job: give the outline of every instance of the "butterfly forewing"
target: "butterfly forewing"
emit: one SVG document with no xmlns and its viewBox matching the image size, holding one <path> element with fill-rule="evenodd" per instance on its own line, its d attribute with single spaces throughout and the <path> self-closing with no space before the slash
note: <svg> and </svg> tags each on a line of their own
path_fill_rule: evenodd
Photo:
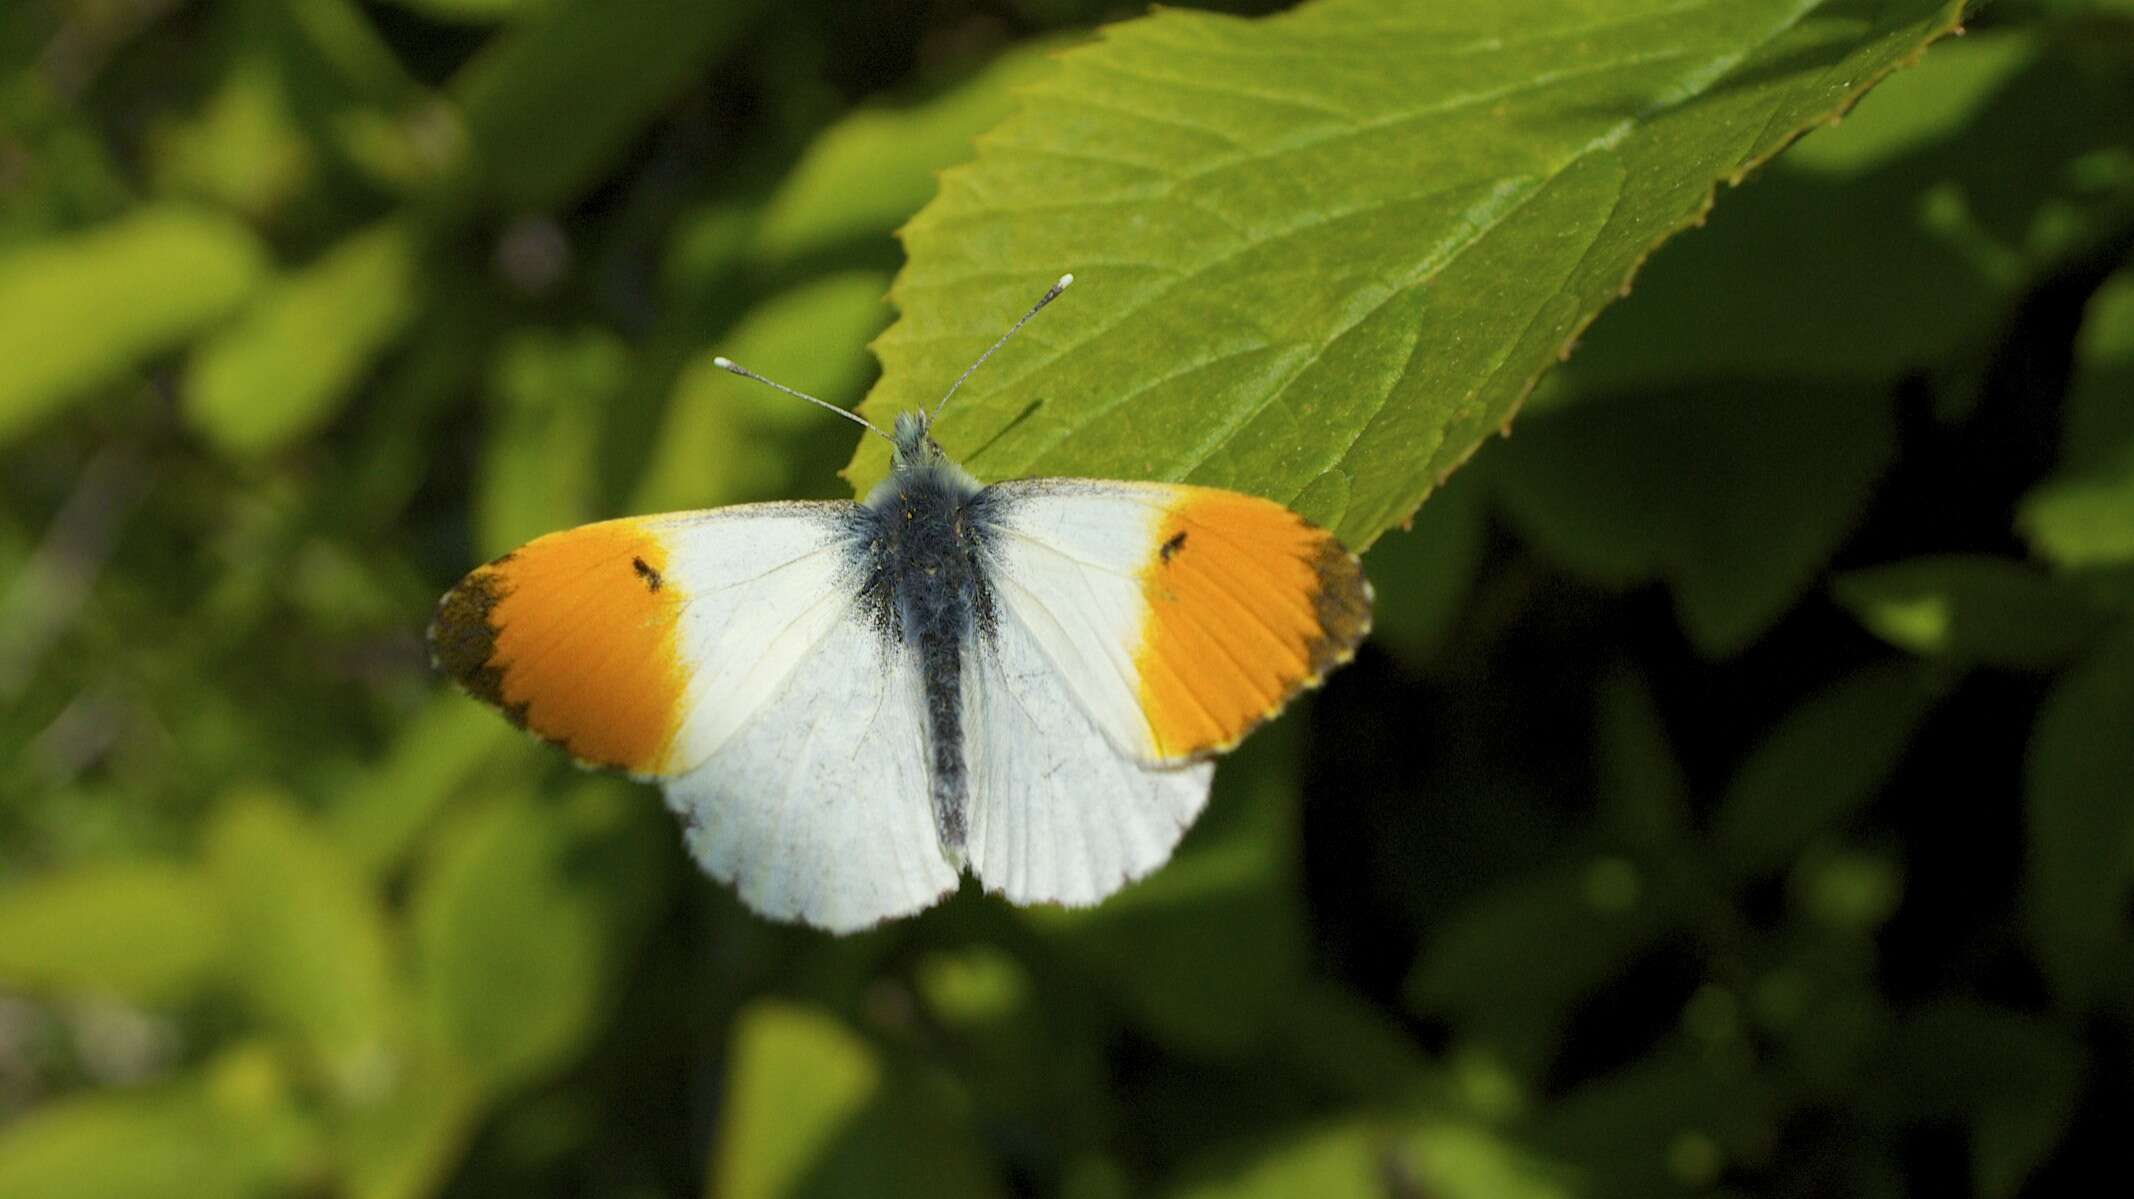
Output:
<svg viewBox="0 0 2134 1199">
<path fill-rule="evenodd" d="M 472 572 L 443 598 L 429 633 L 433 657 L 464 688 L 587 764 L 624 770 L 641 777 L 666 777 L 691 770 L 765 704 L 851 600 L 842 582 L 849 573 L 849 504 L 780 503 L 607 521 L 544 536 Z"/>
<path fill-rule="evenodd" d="M 987 490 L 999 496 L 996 576 L 1002 609 L 1029 632 L 1043 655 L 1118 749 L 1145 764 L 1179 764 L 1224 751 L 1351 655 L 1368 629 L 1370 592 L 1356 558 L 1331 535 L 1274 502 L 1226 490 L 1167 484 L 1059 479 L 1008 482 Z"/>
</svg>

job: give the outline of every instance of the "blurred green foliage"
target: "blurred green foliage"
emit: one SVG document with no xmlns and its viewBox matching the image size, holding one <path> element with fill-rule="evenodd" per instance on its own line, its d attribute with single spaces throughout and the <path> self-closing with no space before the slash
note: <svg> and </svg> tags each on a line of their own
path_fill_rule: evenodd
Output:
<svg viewBox="0 0 2134 1199">
<path fill-rule="evenodd" d="M 1653 1197 L 1672 1194 L 2046 1195 L 2114 1167 L 2134 1096 L 2134 11 L 2121 0 L 2004 0 L 1919 56 L 1959 15 L 1949 3 L 1441 5 L 1335 0 L 1276 15 L 1135 12 L 1072 0 L 786 6 L 562 0 L 32 0 L 0 10 L 0 1196 L 1189 1194 Z M 1281 496 L 1369 544 L 1380 631 L 1360 661 L 1225 763 L 1212 807 L 1170 866 L 1093 911 L 1017 910 L 970 892 L 919 918 L 845 940 L 760 922 L 694 869 L 650 789 L 575 771 L 430 676 L 420 639 L 434 597 L 469 565 L 555 526 L 625 512 L 850 492 L 881 465 L 840 420 L 712 369 L 721 352 L 804 390 L 891 410 L 933 397 L 1056 273 L 1082 283 L 961 392 L 943 438 L 986 478 L 1039 470 L 1191 478 Z"/>
</svg>

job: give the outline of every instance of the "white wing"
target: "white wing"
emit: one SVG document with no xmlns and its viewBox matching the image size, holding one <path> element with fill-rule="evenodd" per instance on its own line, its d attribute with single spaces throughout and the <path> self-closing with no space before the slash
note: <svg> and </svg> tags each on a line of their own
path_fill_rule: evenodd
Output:
<svg viewBox="0 0 2134 1199">
<path fill-rule="evenodd" d="M 734 886 L 745 903 L 764 915 L 804 922 L 843 933 L 927 907 L 958 885 L 958 873 L 941 851 L 931 810 L 919 683 L 912 657 L 865 623 L 842 589 L 820 607 L 841 609 L 774 695 L 752 709 L 697 769 L 664 785 L 669 804 L 685 822 L 688 847 L 708 872 Z"/>
<path fill-rule="evenodd" d="M 1018 903 L 1054 902 L 1075 906 L 1091 905 L 1163 864 L 1205 803 L 1214 769 L 1211 761 L 1170 768 L 1145 766 L 1120 751 L 1099 727 L 1025 623 L 1003 604 L 992 636 L 981 636 L 965 683 L 971 809 L 966 850 L 970 866 L 985 886 Z"/>
<path fill-rule="evenodd" d="M 1155 737 L 1138 701 L 1139 668 L 1135 659 L 1148 607 L 1138 573 L 1157 548 L 1167 487 L 1077 480 L 1022 480 L 989 487 L 988 497 L 1000 502 L 991 576 L 1002 625 L 1014 624 L 1021 635 L 1018 652 L 1035 651 L 1117 748 L 1153 765 L 1158 757 L 1148 749 Z"/>
<path fill-rule="evenodd" d="M 857 590 L 842 520 L 855 506 L 848 503 L 789 503 L 753 505 L 641 519 L 664 534 L 669 549 L 670 573 L 686 595 L 675 630 L 677 654 L 687 676 L 679 727 L 664 774 L 685 774 L 717 753 L 748 722 L 759 718 L 805 661 L 819 661 L 818 670 L 838 668 L 819 655 L 850 612 Z"/>
</svg>

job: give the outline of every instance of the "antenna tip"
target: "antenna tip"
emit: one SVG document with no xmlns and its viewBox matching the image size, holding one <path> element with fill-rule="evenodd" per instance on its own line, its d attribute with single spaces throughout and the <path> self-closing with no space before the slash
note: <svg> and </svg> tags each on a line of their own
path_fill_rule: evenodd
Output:
<svg viewBox="0 0 2134 1199">
<path fill-rule="evenodd" d="M 738 370 L 737 364 L 732 360 L 723 356 L 715 356 L 712 363 L 718 368 L 730 371 L 734 371 Z"/>
<path fill-rule="evenodd" d="M 1067 273 L 1062 275 L 1054 286 L 1055 291 L 1063 290 L 1069 286 L 1074 282 L 1074 277 L 1072 273 Z"/>
</svg>

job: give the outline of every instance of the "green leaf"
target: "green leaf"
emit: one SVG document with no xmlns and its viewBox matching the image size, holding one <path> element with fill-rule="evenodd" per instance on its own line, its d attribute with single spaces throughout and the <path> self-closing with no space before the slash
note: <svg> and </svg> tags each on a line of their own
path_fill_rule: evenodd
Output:
<svg viewBox="0 0 2134 1199">
<path fill-rule="evenodd" d="M 228 454 L 245 456 L 269 453 L 320 428 L 349 401 L 364 372 L 413 317 L 420 299 L 422 238 L 406 223 L 388 220 L 352 236 L 262 295 L 235 324 L 200 347 L 190 364 L 185 383 L 184 410 L 188 423 Z"/>
<path fill-rule="evenodd" d="M 0 363 L 0 445 L 6 445 L 64 405 L 153 355 L 172 349 L 225 315 L 255 289 L 267 266 L 263 249 L 243 224 L 186 207 L 145 207 L 112 224 L 16 251 L 0 259 Z"/>
<path fill-rule="evenodd" d="M 384 1059 L 395 995 L 395 979 L 383 911 L 357 866 L 285 800 L 261 793 L 230 798 L 208 835 L 208 860 L 229 917 L 228 944 L 236 982 L 256 1019 L 309 1047 L 329 1067 L 342 1089 L 358 1094 L 372 1086 Z"/>
<path fill-rule="evenodd" d="M 1415 516 L 1412 527 L 1380 540 L 1373 548 L 1366 568 L 1378 597 L 1373 614 L 1372 641 L 1420 667 L 1447 645 L 1479 573 L 1486 539 L 1488 485 L 1482 471 L 1472 467 L 1449 480 Z"/>
<path fill-rule="evenodd" d="M 152 144 L 159 189 L 197 195 L 241 212 L 255 220 L 266 220 L 317 180 L 317 157 L 292 113 L 286 89 L 271 52 L 248 43 L 234 57 L 196 113 L 160 131 Z"/>
<path fill-rule="evenodd" d="M 576 525 L 596 516 L 598 433 L 601 415 L 623 387 L 631 361 L 629 350 L 613 333 L 591 328 L 565 333 L 535 327 L 522 331 L 498 349 L 490 389 L 489 424 L 473 506 L 477 548 L 484 558 L 504 553 L 539 535 Z"/>
<path fill-rule="evenodd" d="M 1689 788 L 1651 691 L 1642 678 L 1623 670 L 1606 678 L 1600 688 L 1596 732 L 1597 795 L 1601 814 L 1610 833 L 1624 843 L 1657 858 L 1680 855 L 1676 849 L 1689 826 Z"/>
<path fill-rule="evenodd" d="M 1832 594 L 1870 631 L 1896 647 L 1924 656 L 2013 667 L 2051 667 L 2064 661 L 2103 626 L 2104 615 L 2069 583 L 2049 579 L 2014 561 L 1980 555 L 1949 555 L 1924 557 L 1843 574 L 1832 581 Z"/>
<path fill-rule="evenodd" d="M 987 1196 L 1001 1190 L 972 1138 L 960 1097 L 941 1086 L 894 1071 L 868 1044 L 823 1015 L 777 1002 L 758 1002 L 735 1019 L 727 1088 L 714 1148 L 708 1193 L 721 1199 L 756 1199 L 863 1194 L 884 1199 L 945 1195 Z"/>
<path fill-rule="evenodd" d="M 824 1015 L 778 1004 L 760 1003 L 743 1012 L 735 1023 L 727 1095 L 721 1120 L 711 1193 L 731 1199 L 772 1199 L 799 1193 L 798 1185 L 815 1160 L 830 1149 L 844 1125 L 859 1115 L 880 1088 L 882 1069 L 871 1048 Z"/>
<path fill-rule="evenodd" d="M 2134 806 L 2128 803 L 2128 780 L 2134 779 L 2134 625 L 2120 629 L 2062 677 L 2042 705 L 2028 751 L 2025 782 L 2029 845 L 2026 886 L 2029 922 L 2046 975 L 2062 1002 L 2077 1009 L 2108 1000 L 2124 1005 L 2134 985 L 2134 952 L 2130 952 L 2128 901 L 2134 882 Z"/>
<path fill-rule="evenodd" d="M 1903 1082 L 1888 1089 L 1900 1122 L 1928 1122 L 1963 1117 L 1970 1126 L 1969 1149 L 1977 1192 L 1988 1199 L 2012 1197 L 2065 1135 L 2076 1106 L 2084 1062 L 2084 1045 L 2068 1030 L 2022 1014 L 1963 999 L 1943 999 L 1913 1014 L 1896 1030 L 1876 1067 L 1878 1076 Z"/>
<path fill-rule="evenodd" d="M 1453 1199 L 1566 1199 L 1578 1193 L 1569 1172 L 1494 1131 L 1476 1125 L 1429 1124 L 1405 1136 L 1396 1158 L 1396 1176 L 1420 1183 L 1427 1193 Z"/>
<path fill-rule="evenodd" d="M 1767 1152 L 1777 1134 L 1775 1103 L 1770 1077 L 1733 1068 L 1726 1061 L 1678 1038 L 1615 1073 L 1576 1088 L 1536 1118 L 1528 1142 L 1538 1149 L 1577 1163 L 1592 1181 L 1589 1193 L 1597 1195 L 1651 1196 L 1683 1192 L 1708 1193 L 1729 1160 Z"/>
<path fill-rule="evenodd" d="M 449 89 L 462 108 L 482 180 L 501 202 L 517 209 L 548 210 L 564 204 L 608 170 L 629 147 L 640 128 L 705 70 L 756 9 L 750 2 L 702 3 L 698 0 L 649 0 L 633 5 L 626 16 L 590 0 L 558 0 L 543 5 L 490 41 L 454 78 Z"/>
<path fill-rule="evenodd" d="M 2074 372 L 2065 401 L 2059 469 L 2075 475 L 2124 467 L 2134 453 L 2134 405 L 2127 402 L 2134 389 L 2134 270 L 2124 270 L 2106 279 L 2088 301 L 2075 345 Z"/>
<path fill-rule="evenodd" d="M 875 104 L 856 109 L 818 135 L 784 177 L 764 209 L 757 235 L 758 253 L 768 258 L 788 260 L 882 237 L 912 216 L 934 195 L 938 171 L 970 157 L 974 138 L 1009 115 L 1014 106 L 1011 92 L 1049 73 L 1058 41 L 1040 40 L 1020 43 L 966 80 L 930 98 L 899 106 Z"/>
<path fill-rule="evenodd" d="M 1466 1038 L 1486 1043 L 1497 1055 L 1529 1076 L 1540 1074 L 1555 1051 L 1571 1009 L 1663 934 L 1672 922 L 1663 900 L 1635 865 L 1620 858 L 1601 856 L 1502 884 L 1439 923 L 1407 981 L 1406 992 L 1412 1010 L 1452 1020 Z"/>
<path fill-rule="evenodd" d="M 1361 547 L 1398 521 L 1512 414 L 1519 400 L 1658 243 L 1702 214 L 1718 182 L 1738 178 L 1813 123 L 1828 119 L 1958 19 L 1959 3 L 1919 0 L 1876 6 L 1760 0 L 1687 8 L 1661 0 L 1614 5 L 1606 19 L 1542 0 L 1430 10 L 1388 0 L 1326 0 L 1258 21 L 1174 10 L 1110 27 L 1101 42 L 1064 53 L 1059 70 L 1031 87 L 1024 110 L 983 139 L 976 162 L 944 173 L 941 194 L 905 228 L 909 262 L 892 295 L 904 316 L 877 344 L 886 374 L 867 402 L 881 418 L 933 401 L 1054 275 L 1075 270 L 1079 288 L 971 381 L 942 433 L 952 453 L 1000 436 L 988 474 L 1109 474 L 1235 486 L 1286 501 Z M 862 489 L 884 470 L 882 449 L 864 445 L 852 473 Z M 1042 417 L 1001 432 L 1034 399 Z"/>
<path fill-rule="evenodd" d="M 2134 562 L 2134 405 L 2127 401 L 2134 392 L 2134 271 L 2112 276 L 2091 299 L 2077 345 L 2075 373 L 2068 392 L 2061 461 L 2055 473 L 2022 501 L 2017 524 L 2038 555 L 2062 567 L 2080 568 Z"/>
<path fill-rule="evenodd" d="M 826 469 L 816 478 L 796 478 L 799 446 L 837 429 L 867 437 L 866 431 L 812 405 L 740 379 L 713 364 L 714 352 L 697 355 L 683 370 L 668 402 L 664 423 L 631 505 L 634 511 L 662 511 L 804 495 L 827 495 L 836 482 Z M 718 352 L 792 388 L 836 402 L 857 393 L 874 369 L 863 345 L 887 322 L 886 277 L 868 270 L 829 274 L 787 290 L 752 308 L 745 319 L 720 339 Z"/>
<path fill-rule="evenodd" d="M 2134 563 L 2134 502 L 2134 453 L 2122 469 L 2114 472 L 2099 471 L 2072 477 L 2057 477 L 2044 483 L 2026 497 L 2019 511 L 2019 526 L 2038 555 L 2065 567 L 2085 567 Z"/>
<path fill-rule="evenodd" d="M 463 156 L 463 133 L 442 112 L 434 96 L 409 74 L 364 7 L 355 0 L 286 0 L 278 4 L 242 7 L 242 42 L 272 55 L 285 93 L 316 144 L 329 149 L 376 184 L 397 188 L 431 182 Z"/>
<path fill-rule="evenodd" d="M 1022 918 L 1040 929 L 1073 960 L 1097 975 L 1157 1039 L 1180 1051 L 1216 1058 L 1262 1044 L 1278 1025 L 1307 973 L 1308 936 L 1296 875 L 1299 811 L 1296 787 L 1298 717 L 1262 730 L 1220 767 L 1209 806 L 1170 863 L 1094 908 L 1075 910 L 1041 907 L 1023 909 Z"/>
<path fill-rule="evenodd" d="M 1894 913 L 1904 894 L 1903 865 L 1883 854 L 1850 850 L 1807 853 L 1789 881 L 1796 907 L 1823 926 L 1855 934 L 1868 934 L 1885 923 Z"/>
<path fill-rule="evenodd" d="M 1393 1010 L 1322 976 L 1309 979 L 1284 1009 L 1276 1036 L 1257 1060 L 1267 1064 L 1286 1081 L 1292 1079 L 1360 1103 L 1406 1103 L 1419 1095 L 1436 1098 L 1443 1093 L 1442 1075 Z"/>
<path fill-rule="evenodd" d="M 518 743 L 524 737 L 491 709 L 454 691 L 437 693 L 421 711 L 405 719 L 398 737 L 377 764 L 343 793 L 329 814 L 334 838 L 364 868 L 380 872 L 397 862 L 476 771 L 503 746 Z"/>
<path fill-rule="evenodd" d="M 269 1057 L 241 1050 L 225 1056 L 206 1077 L 144 1091 L 87 1094 L 39 1107 L 0 1128 L 0 1195 L 60 1199 L 162 1199 L 178 1193 L 193 1199 L 254 1199 L 298 1187 L 309 1158 L 315 1157 L 314 1136 L 281 1095 Z"/>
<path fill-rule="evenodd" d="M 391 0 L 396 4 L 435 20 L 473 24 L 488 24 L 521 16 L 530 8 L 537 8 L 542 0 Z"/>
<path fill-rule="evenodd" d="M 2134 116 L 2134 92 L 2034 30 L 1999 29 L 1940 44 L 1915 67 L 1890 77 L 1841 120 L 1817 129 L 1714 211 L 1708 224 L 1669 243 L 1640 275 L 1630 299 L 1604 314 L 1551 385 L 1587 394 L 1632 392 L 1699 379 L 1772 374 L 1872 381 L 1979 360 L 2023 294 L 2072 255 L 2122 225 L 2134 203 L 2125 190 L 2084 185 L 2076 163 L 2120 143 Z"/>
<path fill-rule="evenodd" d="M 659 839 L 671 834 L 659 814 L 639 805 L 640 797 L 608 784 L 590 783 L 577 788 L 567 803 L 521 800 L 492 804 L 446 841 L 420 881 L 412 911 L 428 1027 L 494 1092 L 528 1084 L 573 1059 L 594 1036 L 665 882 Z"/>
<path fill-rule="evenodd" d="M 353 1199 L 419 1199 L 440 1193 L 483 1115 L 480 1081 L 446 1051 L 420 1043 L 396 1058 L 392 1087 L 342 1111 L 335 1132 L 346 1192 Z"/>
<path fill-rule="evenodd" d="M 1430 1123 L 1415 1128 L 1390 1122 L 1357 1120 L 1294 1135 L 1241 1155 L 1244 1160 L 1201 1168 L 1202 1178 L 1170 1192 L 1177 1199 L 1285 1199 L 1291 1195 L 1330 1199 L 1378 1199 L 1389 1194 L 1414 1194 L 1456 1199 L 1564 1199 L 1576 1193 L 1561 1170 L 1549 1166 L 1494 1132 L 1468 1124 Z"/>
<path fill-rule="evenodd" d="M 1759 875 L 1782 869 L 1818 835 L 1842 831 L 1843 821 L 1868 802 L 1896 766 L 1913 734 L 1944 690 L 1939 676 L 1927 668 L 1904 661 L 1866 668 L 1816 694 L 1786 716 L 1742 763 L 1712 817 L 1712 839 L 1726 865 L 1741 875 Z"/>
<path fill-rule="evenodd" d="M 0 892 L 0 980 L 7 987 L 34 991 L 101 992 L 149 1003 L 188 999 L 211 975 L 221 951 L 224 928 L 214 889 L 198 870 L 168 864 L 141 862 L 82 866 Z"/>
<path fill-rule="evenodd" d="M 1538 408 L 1494 455 L 1492 477 L 1506 516 L 1534 543 L 1564 565 L 1607 584 L 1626 587 L 1658 576 L 1669 581 L 1684 630 L 1706 656 L 1725 657 L 1744 647 L 1797 601 L 1851 529 L 1893 450 L 1891 403 L 1883 388 L 1760 380 Z"/>
</svg>

